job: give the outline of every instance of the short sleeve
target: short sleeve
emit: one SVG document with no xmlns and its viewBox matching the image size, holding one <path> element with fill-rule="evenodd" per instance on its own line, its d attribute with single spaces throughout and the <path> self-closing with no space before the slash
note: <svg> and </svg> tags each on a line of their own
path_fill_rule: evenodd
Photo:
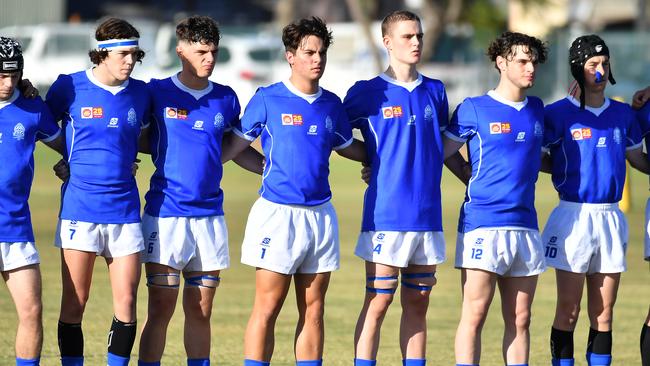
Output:
<svg viewBox="0 0 650 366">
<path fill-rule="evenodd" d="M 254 96 L 252 97 L 245 110 L 241 120 L 234 121 L 237 126 L 233 126 L 235 134 L 247 140 L 252 141 L 261 135 L 264 128 L 265 128 L 267 120 L 267 114 L 264 95 L 262 90 L 258 89 Z"/>
<path fill-rule="evenodd" d="M 232 115 L 230 119 L 226 121 L 225 130 L 230 131 L 240 125 L 240 121 L 239 117 L 241 113 L 241 109 L 239 101 L 237 95 L 232 90 Z"/>
<path fill-rule="evenodd" d="M 72 76 L 61 74 L 57 79 L 50 87 L 46 96 L 46 103 L 55 121 L 59 121 L 64 118 L 64 114 L 68 112 L 71 102 L 71 96 L 73 88 Z"/>
<path fill-rule="evenodd" d="M 439 95 L 438 105 L 436 106 L 436 110 L 438 118 L 439 130 L 441 131 L 445 131 L 449 124 L 449 108 L 448 101 L 445 88 L 443 84 L 441 84 Z"/>
<path fill-rule="evenodd" d="M 144 88 L 146 93 L 144 103 L 144 110 L 140 124 L 141 130 L 149 127 L 151 122 L 153 119 L 152 111 L 153 101 L 152 92 L 148 86 Z"/>
<path fill-rule="evenodd" d="M 334 129 L 332 139 L 332 150 L 339 150 L 348 147 L 352 142 L 352 129 L 346 113 L 341 107 L 340 112 L 334 122 Z"/>
<path fill-rule="evenodd" d="M 628 121 L 626 131 L 626 146 L 627 150 L 631 150 L 641 148 L 643 139 L 640 127 L 638 123 L 635 115 L 630 107 L 627 108 Z"/>
<path fill-rule="evenodd" d="M 38 103 L 40 106 L 41 111 L 38 118 L 38 129 L 36 133 L 36 138 L 45 142 L 49 142 L 55 139 L 59 136 L 61 132 L 59 126 L 55 121 L 49 109 L 39 96 L 38 99 Z"/>
<path fill-rule="evenodd" d="M 561 127 L 562 121 L 561 119 L 555 116 L 555 113 L 553 113 L 553 109 L 546 107 L 544 110 L 544 129 L 542 147 L 545 151 L 549 150 L 551 146 L 556 145 L 562 141 L 563 131 Z"/>
<path fill-rule="evenodd" d="M 450 122 L 445 131 L 445 135 L 451 139 L 460 142 L 465 142 L 477 132 L 477 121 L 478 117 L 471 99 L 465 99 L 456 109 L 453 114 Z"/>
<path fill-rule="evenodd" d="M 365 123 L 366 125 L 369 117 L 366 106 L 366 103 L 362 103 L 362 99 L 358 90 L 360 87 L 360 82 L 358 82 L 349 89 L 344 99 L 343 104 L 351 128 L 362 129 Z"/>
<path fill-rule="evenodd" d="M 650 132 L 650 102 L 647 102 L 641 109 L 636 112 L 636 117 L 639 127 L 641 135 L 647 137 Z"/>
</svg>

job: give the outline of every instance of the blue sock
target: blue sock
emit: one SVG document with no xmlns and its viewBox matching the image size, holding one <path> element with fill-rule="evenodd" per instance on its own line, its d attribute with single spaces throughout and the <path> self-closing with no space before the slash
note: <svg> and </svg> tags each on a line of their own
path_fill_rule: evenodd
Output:
<svg viewBox="0 0 650 366">
<path fill-rule="evenodd" d="M 322 366 L 322 359 L 318 360 L 306 360 L 296 361 L 296 366 Z"/>
<path fill-rule="evenodd" d="M 32 359 L 24 359 L 16 357 L 15 362 L 16 360 L 16 366 L 39 366 L 40 364 L 40 357 Z"/>
<path fill-rule="evenodd" d="M 202 359 L 189 359 L 188 357 L 187 362 L 187 366 L 210 366 L 210 361 L 208 358 Z"/>
<path fill-rule="evenodd" d="M 456 364 L 456 366 L 479 366 L 479 364 Z"/>
<path fill-rule="evenodd" d="M 244 366 L 270 366 L 270 362 L 259 361 L 247 359 L 245 359 L 244 362 Z"/>
<path fill-rule="evenodd" d="M 109 352 L 108 351 L 107 358 L 107 366 L 128 366 L 129 361 L 130 357 L 124 357 L 113 354 Z"/>
<path fill-rule="evenodd" d="M 505 366 L 528 366 L 528 363 L 524 364 L 508 364 Z"/>
<path fill-rule="evenodd" d="M 161 361 L 147 362 L 139 360 L 138 361 L 138 366 L 159 366 L 161 365 Z"/>
<path fill-rule="evenodd" d="M 84 364 L 84 358 L 83 356 L 79 357 L 73 357 L 68 356 L 64 357 L 61 357 L 61 365 L 64 366 L 83 366 Z"/>
<path fill-rule="evenodd" d="M 354 358 L 354 366 L 376 366 L 377 362 L 376 360 L 370 360 Z"/>
<path fill-rule="evenodd" d="M 608 354 L 599 354 L 588 352 L 586 356 L 588 364 L 588 366 L 610 366 L 611 364 L 612 356 Z"/>
<path fill-rule="evenodd" d="M 574 362 L 575 362 L 573 358 L 569 359 L 552 359 L 552 366 L 574 366 Z"/>
<path fill-rule="evenodd" d="M 403 359 L 402 361 L 402 365 L 405 366 L 426 366 L 426 359 Z"/>
</svg>

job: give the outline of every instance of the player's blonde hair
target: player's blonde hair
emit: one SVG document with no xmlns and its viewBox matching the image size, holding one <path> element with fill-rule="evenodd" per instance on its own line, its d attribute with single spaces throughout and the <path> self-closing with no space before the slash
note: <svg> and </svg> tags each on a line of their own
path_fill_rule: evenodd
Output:
<svg viewBox="0 0 650 366">
<path fill-rule="evenodd" d="M 389 34 L 390 28 L 393 24 L 403 21 L 416 21 L 421 24 L 420 18 L 414 13 L 409 11 L 403 10 L 399 10 L 391 13 L 386 16 L 383 20 L 381 24 L 382 36 L 383 37 Z"/>
</svg>

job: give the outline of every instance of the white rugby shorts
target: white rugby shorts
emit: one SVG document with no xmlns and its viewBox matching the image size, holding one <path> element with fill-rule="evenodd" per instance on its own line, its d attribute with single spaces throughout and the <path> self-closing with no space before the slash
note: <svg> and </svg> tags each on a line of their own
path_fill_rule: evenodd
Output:
<svg viewBox="0 0 650 366">
<path fill-rule="evenodd" d="M 334 208 L 330 202 L 315 206 L 301 206 L 277 204 L 260 197 L 254 204 L 249 215 L 242 247 L 241 262 L 248 265 L 284 274 L 305 273 L 321 273 L 334 271 L 339 268 L 340 259 L 337 217 Z"/>
<path fill-rule="evenodd" d="M 0 272 L 8 271 L 27 266 L 40 263 L 40 259 L 34 242 L 0 242 Z"/>
<path fill-rule="evenodd" d="M 560 201 L 559 205 L 554 209 L 550 215 L 542 236 L 547 264 L 554 268 L 576 273 L 619 273 L 626 271 L 626 249 L 628 238 L 628 225 L 625 217 L 618 207 L 618 203 L 604 204 L 594 204 Z"/>
<path fill-rule="evenodd" d="M 141 252 L 144 248 L 141 226 L 141 223 L 113 224 L 100 224 L 69 220 L 60 219 L 58 223 L 55 238 L 55 246 L 64 249 L 71 249 L 88 252 L 93 252 L 100 256 L 107 258 L 121 257 Z"/>
<path fill-rule="evenodd" d="M 466 233 L 459 233 L 457 238 L 455 268 L 478 269 L 494 273 L 503 277 L 525 277 L 537 275 L 544 272 L 546 268 L 540 236 L 538 230 L 511 228 L 479 228 Z"/>
<path fill-rule="evenodd" d="M 417 265 L 438 265 L 446 260 L 444 236 L 442 232 L 426 231 L 421 232 L 413 231 L 365 231 L 360 233 L 355 250 L 355 255 L 369 262 L 404 268 L 412 264 Z"/>
<path fill-rule="evenodd" d="M 226 221 L 223 215 L 204 217 L 155 217 L 144 214 L 142 220 L 142 229 L 145 242 L 145 247 L 141 254 L 142 263 L 155 263 L 164 265 L 180 271 L 191 272 L 204 272 L 220 270 L 227 268 L 230 262 Z"/>
</svg>

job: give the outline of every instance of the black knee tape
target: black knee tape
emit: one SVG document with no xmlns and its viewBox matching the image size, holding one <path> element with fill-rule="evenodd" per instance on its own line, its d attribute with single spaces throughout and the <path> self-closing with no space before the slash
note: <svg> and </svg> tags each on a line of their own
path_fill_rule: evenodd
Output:
<svg viewBox="0 0 650 366">
<path fill-rule="evenodd" d="M 598 354 L 610 355 L 612 348 L 612 330 L 603 332 L 590 328 L 589 333 L 587 348 L 587 352 Z"/>
<path fill-rule="evenodd" d="M 650 366 L 650 327 L 646 324 L 644 324 L 641 331 L 640 340 L 642 366 Z"/>
<path fill-rule="evenodd" d="M 130 323 L 125 323 L 120 321 L 115 317 L 114 317 L 108 337 L 108 352 L 121 357 L 130 357 L 131 351 L 132 350 L 136 335 L 136 322 Z"/>
<path fill-rule="evenodd" d="M 574 357 L 574 352 L 573 331 L 563 331 L 552 327 L 550 342 L 551 354 L 554 359 L 570 359 Z"/>
<path fill-rule="evenodd" d="M 82 357 L 84 350 L 84 341 L 81 323 L 74 324 L 66 323 L 59 321 L 57 330 L 58 340 L 58 344 L 61 357 Z"/>
</svg>

